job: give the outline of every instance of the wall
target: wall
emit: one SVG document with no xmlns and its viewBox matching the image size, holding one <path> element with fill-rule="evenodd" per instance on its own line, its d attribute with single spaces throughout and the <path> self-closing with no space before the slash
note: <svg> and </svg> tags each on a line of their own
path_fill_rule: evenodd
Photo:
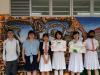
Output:
<svg viewBox="0 0 100 75">
<path fill-rule="evenodd" d="M 0 14 L 10 14 L 10 0 L 0 0 Z"/>
</svg>

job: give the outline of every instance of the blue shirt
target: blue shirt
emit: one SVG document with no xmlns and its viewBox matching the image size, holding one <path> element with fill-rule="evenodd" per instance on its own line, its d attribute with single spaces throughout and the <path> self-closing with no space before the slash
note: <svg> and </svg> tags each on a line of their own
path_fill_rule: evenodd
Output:
<svg viewBox="0 0 100 75">
<path fill-rule="evenodd" d="M 39 46 L 39 41 L 37 40 L 32 40 L 34 41 L 25 40 L 27 41 L 23 42 L 23 47 L 25 50 L 25 54 L 26 56 L 37 55 L 38 54 Z"/>
</svg>

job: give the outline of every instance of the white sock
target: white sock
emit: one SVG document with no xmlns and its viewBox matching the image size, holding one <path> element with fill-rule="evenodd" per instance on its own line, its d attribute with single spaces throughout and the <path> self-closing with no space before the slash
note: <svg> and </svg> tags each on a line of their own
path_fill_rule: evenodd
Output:
<svg viewBox="0 0 100 75">
<path fill-rule="evenodd" d="M 63 70 L 60 70 L 60 75 L 63 75 Z"/>
<path fill-rule="evenodd" d="M 55 70 L 54 73 L 54 75 L 58 75 L 58 70 Z"/>
</svg>

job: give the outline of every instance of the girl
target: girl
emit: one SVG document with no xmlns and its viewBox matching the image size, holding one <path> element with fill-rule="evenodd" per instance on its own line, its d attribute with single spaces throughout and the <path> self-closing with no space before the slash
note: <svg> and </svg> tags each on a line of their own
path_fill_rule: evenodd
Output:
<svg viewBox="0 0 100 75">
<path fill-rule="evenodd" d="M 60 71 L 60 75 L 63 75 L 63 70 L 66 69 L 65 59 L 64 55 L 64 51 L 54 51 L 53 56 L 52 64 L 52 68 L 55 69 L 54 74 L 54 75 L 58 75 L 58 69 Z M 63 32 L 57 31 L 55 35 L 55 40 L 59 40 L 57 41 L 62 40 L 63 36 L 62 37 L 62 33 Z"/>
<path fill-rule="evenodd" d="M 50 56 L 51 54 L 51 50 L 50 45 L 51 47 L 51 42 L 49 42 L 49 36 L 46 32 L 44 35 L 43 33 L 43 42 L 40 42 L 40 48 L 39 46 L 41 56 L 40 61 L 39 67 L 40 71 L 41 73 L 42 71 L 42 75 L 50 75 L 49 72 L 50 71 L 52 71 L 51 62 Z"/>
<path fill-rule="evenodd" d="M 33 31 L 29 31 L 27 40 L 23 43 L 23 50 L 22 54 L 23 60 L 25 63 L 25 68 L 28 72 L 27 71 L 27 75 L 37 75 L 38 66 L 39 58 L 39 41 L 35 39 L 35 33 Z"/>
<path fill-rule="evenodd" d="M 98 55 L 97 52 L 99 45 L 98 41 L 94 38 L 95 36 L 95 31 L 94 30 L 90 30 L 88 34 L 88 37 L 86 41 L 86 48 L 87 50 L 85 56 L 85 68 L 87 69 L 88 75 L 91 75 L 91 70 L 94 70 L 95 71 L 95 75 L 99 75 L 98 71 L 99 67 Z"/>
<path fill-rule="evenodd" d="M 82 46 L 82 42 L 83 41 L 79 40 L 79 38 L 80 40 L 79 35 L 80 37 L 79 32 L 76 31 L 72 33 L 74 34 L 71 36 L 73 36 L 73 40 L 69 42 L 69 48 L 70 56 L 69 63 L 68 70 L 71 71 L 71 75 L 75 75 L 73 74 L 77 73 L 75 74 L 80 75 L 80 72 L 82 72 L 84 68 L 83 69 L 83 64 L 82 53 L 81 53 L 76 50 L 73 51 L 73 49 L 71 52 L 70 48 L 73 46 L 77 46 L 75 45 L 80 46 Z"/>
</svg>

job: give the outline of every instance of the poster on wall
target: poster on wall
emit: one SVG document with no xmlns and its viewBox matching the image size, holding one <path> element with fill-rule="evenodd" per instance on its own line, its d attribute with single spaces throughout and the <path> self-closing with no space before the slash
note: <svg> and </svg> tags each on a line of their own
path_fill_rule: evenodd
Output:
<svg viewBox="0 0 100 75">
<path fill-rule="evenodd" d="M 69 17 L 38 17 L 34 16 L 30 17 L 14 17 L 10 16 L 5 19 L 3 18 L 1 22 L 0 20 L 0 26 L 3 26 L 1 27 L 0 28 L 0 44 L 2 45 L 3 40 L 6 39 L 6 34 L 8 29 L 12 29 L 14 31 L 15 35 L 15 36 L 19 41 L 22 44 L 26 39 L 29 31 L 32 30 L 36 32 L 37 36 L 36 38 L 41 40 L 42 39 L 42 35 L 45 33 L 48 33 L 49 35 L 49 40 L 53 40 L 54 38 L 55 32 L 57 31 L 61 31 L 63 33 L 63 37 L 66 42 L 68 43 L 71 39 L 72 32 L 76 30 L 80 32 L 81 36 L 80 34 L 81 39 L 83 39 L 82 35 L 84 34 L 85 36 L 86 34 L 89 30 L 95 30 L 96 34 L 96 38 L 99 42 L 100 45 L 100 17 L 73 17 L 75 18 Z M 100 46 L 98 52 L 99 58 L 99 62 L 100 60 Z M 68 64 L 68 57 L 66 54 L 66 61 Z M 1 56 L 0 64 L 1 63 L 2 65 L 2 57 L 3 56 Z M 1 54 L 2 55 L 2 52 L 2 51 L 0 51 L 0 56 Z M 0 48 L 3 48 L 1 46 L 0 46 Z M 1 49 L 0 49 L 1 50 L 3 50 Z"/>
</svg>

